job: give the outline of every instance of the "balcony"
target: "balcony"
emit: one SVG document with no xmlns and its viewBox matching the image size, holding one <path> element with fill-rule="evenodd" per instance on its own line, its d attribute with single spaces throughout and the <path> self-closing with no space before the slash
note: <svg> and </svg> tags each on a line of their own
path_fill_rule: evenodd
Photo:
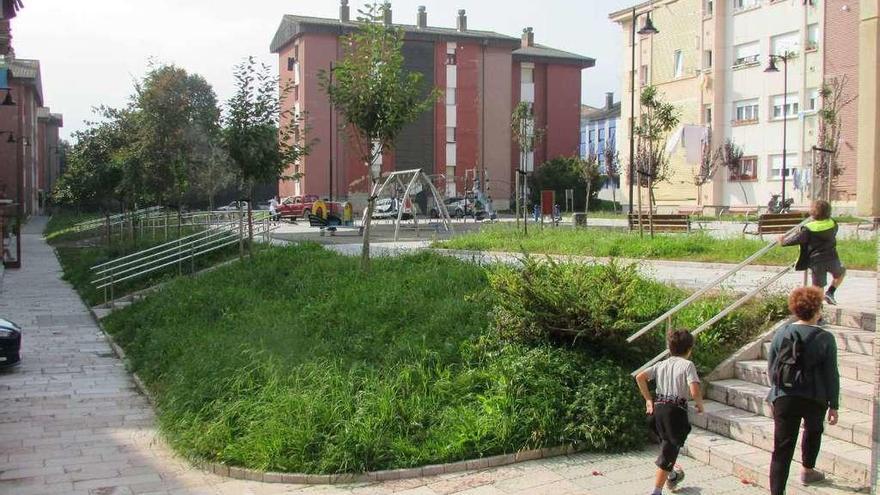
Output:
<svg viewBox="0 0 880 495">
<path fill-rule="evenodd" d="M 737 58 L 734 61 L 732 68 L 734 70 L 760 65 L 760 55 L 756 54 Z"/>
</svg>

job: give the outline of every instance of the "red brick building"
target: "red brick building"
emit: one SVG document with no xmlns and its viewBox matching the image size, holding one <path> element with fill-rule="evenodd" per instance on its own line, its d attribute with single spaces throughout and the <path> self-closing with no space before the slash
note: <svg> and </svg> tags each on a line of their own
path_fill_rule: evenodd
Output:
<svg viewBox="0 0 880 495">
<path fill-rule="evenodd" d="M 521 38 L 468 28 L 465 11 L 458 12 L 456 29 L 428 26 L 426 9 L 420 7 L 413 24 L 393 24 L 390 8 L 385 14 L 384 22 L 405 31 L 404 54 L 406 69 L 423 73 L 426 89 L 436 86 L 444 95 L 433 108 L 403 130 L 394 149 L 386 153 L 375 167 L 384 172 L 420 168 L 444 185 L 448 195 L 460 194 L 477 180 L 498 209 L 506 209 L 512 194 L 515 170 L 519 167 L 520 155 L 511 135 L 510 119 L 515 105 L 522 101 L 532 102 L 537 126 L 546 129 L 545 138 L 528 162 L 530 167 L 555 157 L 577 155 L 579 147 L 581 71 L 594 65 L 594 59 L 536 44 L 531 28 L 525 29 Z M 278 54 L 282 84 L 290 81 L 294 88 L 287 103 L 298 113 L 305 112 L 310 131 L 309 138 L 317 140 L 311 152 L 298 166 L 304 177 L 298 181 L 280 181 L 280 195 L 315 194 L 323 197 L 330 193 L 330 162 L 333 166 L 332 196 L 350 197 L 365 193 L 368 187 L 367 169 L 359 158 L 358 148 L 347 132 L 337 130 L 343 119 L 335 112 L 332 117 L 327 96 L 318 85 L 318 74 L 344 55 L 340 37 L 356 29 L 359 25 L 352 19 L 347 0 L 342 0 L 338 19 L 285 15 L 271 45 L 271 52 Z"/>
</svg>

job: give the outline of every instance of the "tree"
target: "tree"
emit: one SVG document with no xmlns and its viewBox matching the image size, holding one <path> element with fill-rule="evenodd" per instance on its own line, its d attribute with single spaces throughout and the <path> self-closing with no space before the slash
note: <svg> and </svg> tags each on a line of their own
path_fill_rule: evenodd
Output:
<svg viewBox="0 0 880 495">
<path fill-rule="evenodd" d="M 817 142 L 817 147 L 827 151 L 818 153 L 819 159 L 815 166 L 814 171 L 818 184 L 814 184 L 814 188 L 818 187 L 816 197 L 831 200 L 831 184 L 841 173 L 839 162 L 839 151 L 842 127 L 842 110 L 856 99 L 856 96 L 849 97 L 845 94 L 850 79 L 845 75 L 839 78 L 831 78 L 825 81 L 820 92 L 822 100 L 821 108 L 819 112 L 819 126 Z"/>
<path fill-rule="evenodd" d="M 728 139 L 716 150 L 714 160 L 726 169 L 731 178 L 736 177 L 740 185 L 743 195 L 743 199 L 744 203 L 748 204 L 747 193 L 741 177 L 742 173 L 742 159 L 744 154 L 742 148 L 730 139 Z"/>
<path fill-rule="evenodd" d="M 542 164 L 530 177 L 531 199 L 535 204 L 539 204 L 541 200 L 541 191 L 548 190 L 553 190 L 558 198 L 564 197 L 565 190 L 574 189 L 574 209 L 579 210 L 585 208 L 587 202 L 595 199 L 601 186 L 601 177 L 596 156 L 589 157 L 585 160 L 577 156 L 570 157 L 557 157 Z M 589 197 L 586 196 L 589 189 Z"/>
<path fill-rule="evenodd" d="M 252 214 L 253 190 L 256 183 L 280 180 L 285 169 L 309 153 L 310 144 L 305 139 L 305 128 L 300 134 L 302 117 L 294 114 L 293 109 L 284 109 L 282 104 L 290 90 L 290 85 L 279 86 L 279 81 L 267 64 L 259 64 L 251 56 L 235 67 L 234 76 L 236 89 L 234 95 L 227 101 L 223 133 L 223 143 L 239 180 L 241 191 L 247 199 L 248 234 L 249 244 L 253 236 Z"/>
<path fill-rule="evenodd" d="M 208 147 L 202 152 L 205 159 L 190 170 L 190 180 L 193 190 L 207 202 L 210 211 L 214 211 L 216 196 L 223 190 L 235 183 L 236 176 L 226 151 L 215 143 L 205 142 L 201 145 Z"/>
<path fill-rule="evenodd" d="M 436 90 L 425 92 L 422 73 L 406 71 L 402 51 L 404 33 L 401 29 L 385 26 L 382 20 L 384 12 L 391 7 L 387 2 L 381 5 L 373 3 L 366 6 L 358 15 L 359 29 L 342 38 L 345 53 L 333 70 L 333 82 L 326 71 L 319 74 L 320 83 L 334 107 L 344 116 L 344 121 L 358 148 L 372 185 L 372 191 L 368 199 L 364 225 L 361 265 L 365 272 L 369 267 L 369 243 L 371 219 L 375 204 L 379 173 L 373 165 L 383 153 L 393 149 L 396 138 L 402 129 L 431 107 L 440 95 Z"/>
<path fill-rule="evenodd" d="M 536 127 L 534 113 L 532 104 L 527 102 L 520 102 L 514 109 L 511 118 L 511 128 L 513 140 L 517 143 L 520 151 L 520 165 L 517 174 L 516 208 L 517 224 L 522 213 L 524 231 L 527 232 L 526 220 L 527 214 L 525 205 L 520 203 L 520 198 L 525 199 L 526 181 L 519 179 L 527 173 L 527 167 L 526 163 L 529 153 L 534 152 L 538 145 L 543 139 L 546 129 Z"/>
<path fill-rule="evenodd" d="M 616 190 L 620 175 L 620 154 L 616 147 L 616 141 L 613 136 L 607 141 L 601 157 L 605 175 L 611 184 L 612 194 L 612 207 L 616 213 Z"/>
<path fill-rule="evenodd" d="M 647 187 L 649 196 L 649 221 L 651 236 L 653 236 L 653 206 L 655 202 L 654 189 L 656 183 L 668 180 L 669 172 L 669 159 L 662 146 L 668 134 L 680 122 L 678 111 L 674 105 L 664 102 L 655 86 L 646 86 L 640 95 L 641 115 L 641 121 L 634 130 L 639 142 L 635 158 L 635 165 L 637 177 L 639 208 L 638 216 L 641 216 L 641 187 Z M 641 222 L 639 222 L 640 235 L 642 231 Z"/>
</svg>

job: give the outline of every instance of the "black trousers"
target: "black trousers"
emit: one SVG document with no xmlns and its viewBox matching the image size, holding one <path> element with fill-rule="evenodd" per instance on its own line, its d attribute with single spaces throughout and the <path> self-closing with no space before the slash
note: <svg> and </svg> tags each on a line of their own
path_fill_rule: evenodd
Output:
<svg viewBox="0 0 880 495">
<path fill-rule="evenodd" d="M 661 451 L 655 463 L 661 469 L 668 472 L 673 470 L 681 448 L 684 444 L 691 430 L 687 410 L 674 404 L 664 403 L 655 403 L 653 415 L 650 420 L 650 426 L 660 440 L 661 446 Z"/>
<path fill-rule="evenodd" d="M 788 396 L 783 396 L 776 399 L 773 404 L 774 428 L 774 450 L 772 456 L 770 471 L 771 495 L 784 495 L 787 480 L 802 420 L 804 425 L 804 436 L 801 447 L 802 453 L 802 466 L 811 469 L 815 467 L 821 444 L 821 439 L 824 427 L 823 423 L 827 407 L 816 401 L 802 397 Z"/>
</svg>

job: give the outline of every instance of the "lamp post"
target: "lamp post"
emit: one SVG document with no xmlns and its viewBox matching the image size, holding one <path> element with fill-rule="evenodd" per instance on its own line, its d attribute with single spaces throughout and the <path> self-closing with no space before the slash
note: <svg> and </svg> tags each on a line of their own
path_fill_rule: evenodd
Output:
<svg viewBox="0 0 880 495">
<path fill-rule="evenodd" d="M 632 214 L 635 170 L 634 160 L 635 148 L 634 126 L 635 116 L 635 94 L 636 90 L 635 81 L 636 68 L 635 64 L 636 56 L 636 23 L 638 16 L 635 6 L 632 10 L 631 45 L 631 64 L 630 85 L 631 101 L 629 131 L 630 150 L 629 157 L 629 213 Z M 651 35 L 659 33 L 659 30 L 655 28 L 650 16 L 650 11 L 647 11 L 644 25 L 638 32 L 639 35 Z"/>
<path fill-rule="evenodd" d="M 332 212 L 333 194 L 333 135 L 334 131 L 333 124 L 333 118 L 334 108 L 332 100 L 328 94 L 328 100 L 330 112 L 328 116 L 329 124 L 329 134 L 328 138 L 329 156 L 329 184 L 328 182 L 329 196 L 328 207 Z M 334 68 L 333 61 L 330 62 L 329 77 L 329 87 L 332 87 Z"/>
<path fill-rule="evenodd" d="M 786 201 L 786 187 L 787 165 L 787 140 L 788 98 L 787 83 L 788 61 L 792 59 L 794 54 L 787 51 L 780 55 L 773 54 L 769 55 L 769 62 L 768 67 L 763 71 L 766 73 L 778 73 L 779 71 L 776 65 L 777 60 L 782 61 L 783 65 L 783 86 L 784 86 L 782 111 L 783 129 L 782 166 L 781 175 L 782 184 L 781 191 L 781 201 L 780 205 L 784 208 Z"/>
</svg>

